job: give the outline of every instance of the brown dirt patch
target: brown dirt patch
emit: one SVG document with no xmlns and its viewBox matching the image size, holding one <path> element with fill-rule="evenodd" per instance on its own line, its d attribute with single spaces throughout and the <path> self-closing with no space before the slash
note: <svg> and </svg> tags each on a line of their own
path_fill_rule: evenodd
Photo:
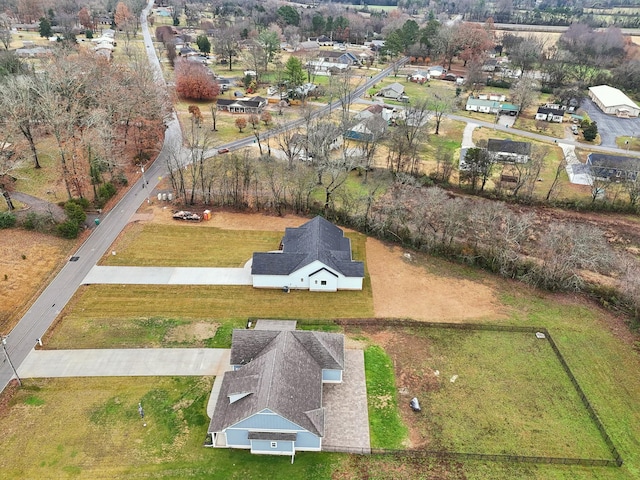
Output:
<svg viewBox="0 0 640 480">
<path fill-rule="evenodd" d="M 180 343 L 187 342 L 191 345 L 196 346 L 201 346 L 206 339 L 212 338 L 215 334 L 219 325 L 218 323 L 197 322 L 178 326 L 171 329 L 167 333 L 164 338 L 164 342 L 175 342 Z"/>
<path fill-rule="evenodd" d="M 18 229 L 7 229 L 2 231 L 2 241 L 0 247 L 0 333 L 7 333 L 12 329 L 31 303 L 34 297 L 48 282 L 52 275 L 60 266 L 75 244 L 73 241 L 68 241 L 49 235 Z"/>
<path fill-rule="evenodd" d="M 425 268 L 416 263 L 412 263 L 403 256 L 404 252 L 400 247 L 390 246 L 372 238 L 368 238 L 366 244 L 367 265 L 372 284 L 374 304 L 374 313 L 376 317 L 396 318 L 410 318 L 426 321 L 442 321 L 453 322 L 474 319 L 494 319 L 502 317 L 501 308 L 492 288 L 486 285 L 466 279 L 450 278 L 429 273 Z"/>
<path fill-rule="evenodd" d="M 143 222 L 152 221 L 159 224 L 180 224 L 194 228 L 203 227 L 214 227 L 229 230 L 283 231 L 288 227 L 297 227 L 308 221 L 308 218 L 292 215 L 281 216 L 231 212 L 222 210 L 212 210 L 212 220 L 197 223 L 179 222 L 171 217 L 178 208 L 161 204 L 153 204 L 149 206 L 143 205 L 133 219 Z M 204 207 L 196 206 L 189 210 L 199 214 L 205 211 Z"/>
</svg>

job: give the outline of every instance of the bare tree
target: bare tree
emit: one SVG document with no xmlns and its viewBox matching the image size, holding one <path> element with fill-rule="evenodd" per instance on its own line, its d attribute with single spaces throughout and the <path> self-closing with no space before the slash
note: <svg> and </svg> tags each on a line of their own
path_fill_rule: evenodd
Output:
<svg viewBox="0 0 640 480">
<path fill-rule="evenodd" d="M 442 97 L 438 94 L 434 94 L 433 98 L 429 99 L 427 106 L 429 111 L 433 117 L 435 124 L 435 134 L 439 136 L 439 129 L 443 118 L 447 113 L 452 111 L 453 107 L 453 99 L 449 97 Z"/>
<path fill-rule="evenodd" d="M 612 250 L 601 231 L 591 225 L 564 222 L 562 223 L 554 222 L 548 225 L 539 243 L 539 247 L 535 255 L 540 260 L 525 278 L 530 282 L 550 290 L 580 290 L 585 282 L 579 272 L 584 269 L 596 272 L 606 272 L 613 266 L 615 257 Z"/>
<path fill-rule="evenodd" d="M 12 34 L 11 36 L 12 22 L 13 24 L 11 17 L 5 13 L 0 13 L 0 41 L 6 50 L 10 50 L 9 49 L 11 42 Z"/>
<path fill-rule="evenodd" d="M 8 76 L 2 86 L 4 94 L 0 98 L 0 103 L 3 114 L 7 119 L 11 125 L 15 125 L 27 141 L 32 154 L 34 164 L 34 168 L 39 169 L 40 165 L 36 143 L 39 132 L 38 124 L 41 117 L 41 112 L 39 108 L 39 101 L 34 89 L 34 83 L 32 77 L 26 76 Z"/>
<path fill-rule="evenodd" d="M 545 197 L 546 201 L 550 201 L 550 200 L 554 199 L 557 194 L 558 187 L 560 182 L 560 178 L 562 174 L 565 170 L 567 166 L 567 162 L 563 154 L 556 168 L 554 178 L 549 188 Z"/>
<path fill-rule="evenodd" d="M 288 129 L 283 126 L 279 126 L 277 129 L 281 131 L 276 137 L 276 143 L 285 156 L 289 166 L 289 168 L 293 168 L 295 161 L 303 151 L 305 146 L 304 137 L 299 133 L 298 129 Z"/>
<path fill-rule="evenodd" d="M 537 95 L 536 90 L 537 88 L 535 80 L 527 76 L 523 76 L 515 83 L 511 90 L 512 102 L 519 106 L 519 111 L 522 112 L 529 107 Z"/>
</svg>

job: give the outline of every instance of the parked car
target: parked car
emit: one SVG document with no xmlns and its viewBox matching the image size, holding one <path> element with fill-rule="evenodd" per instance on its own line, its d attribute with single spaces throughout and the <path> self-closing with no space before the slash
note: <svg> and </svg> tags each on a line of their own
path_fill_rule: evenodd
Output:
<svg viewBox="0 0 640 480">
<path fill-rule="evenodd" d="M 223 148 L 218 150 L 218 154 L 224 154 L 229 152 L 230 150 L 227 148 Z"/>
<path fill-rule="evenodd" d="M 450 74 L 446 74 L 442 79 L 446 81 L 450 81 L 455 82 L 457 79 L 457 75 L 449 73 Z"/>
</svg>

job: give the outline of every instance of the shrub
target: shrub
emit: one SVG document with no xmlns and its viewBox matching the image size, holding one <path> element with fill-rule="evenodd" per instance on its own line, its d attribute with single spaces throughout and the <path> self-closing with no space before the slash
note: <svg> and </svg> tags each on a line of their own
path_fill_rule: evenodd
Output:
<svg viewBox="0 0 640 480">
<path fill-rule="evenodd" d="M 101 185 L 98 190 L 98 197 L 106 201 L 111 198 L 116 194 L 117 190 L 115 186 L 110 182 L 108 182 Z"/>
<path fill-rule="evenodd" d="M 16 223 L 16 215 L 10 212 L 0 212 L 0 229 L 9 228 L 13 227 Z"/>
<path fill-rule="evenodd" d="M 73 222 L 78 226 L 86 220 L 86 214 L 83 209 L 81 205 L 73 201 L 69 201 L 65 204 L 64 209 L 69 221 Z"/>
<path fill-rule="evenodd" d="M 28 230 L 33 230 L 41 232 L 47 231 L 50 224 L 48 217 L 46 215 L 42 215 L 35 212 L 29 212 L 26 216 L 23 223 L 23 227 Z"/>
<path fill-rule="evenodd" d="M 69 219 L 64 222 L 57 225 L 58 234 L 64 238 L 71 239 L 75 238 L 78 236 L 80 229 L 79 225 L 75 220 Z"/>
</svg>

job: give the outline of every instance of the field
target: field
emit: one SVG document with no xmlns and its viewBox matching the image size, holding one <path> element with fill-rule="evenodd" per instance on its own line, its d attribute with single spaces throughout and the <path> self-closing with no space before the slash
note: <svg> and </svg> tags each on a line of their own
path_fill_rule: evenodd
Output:
<svg viewBox="0 0 640 480">
<path fill-rule="evenodd" d="M 548 327 L 624 459 L 622 468 L 601 468 L 448 461 L 299 454 L 290 473 L 297 478 L 345 478 L 592 479 L 635 479 L 639 471 L 640 380 L 636 376 L 640 362 L 624 322 L 577 298 L 546 294 L 473 270 L 350 233 L 357 258 L 368 261 L 364 292 L 340 292 L 331 296 L 306 292 L 255 291 L 246 287 L 177 287 L 98 285 L 82 287 L 44 340 L 47 348 L 93 348 L 175 346 L 228 346 L 232 327 L 241 327 L 250 316 L 310 319 L 391 317 L 433 321 L 475 322 Z M 375 446 L 430 445 L 468 451 L 510 452 L 607 458 L 590 423 L 542 342 L 486 333 L 452 337 L 448 332 L 426 338 L 398 331 L 387 334 L 360 331 L 351 333 L 349 341 L 367 349 L 367 368 L 375 385 L 369 385 L 372 438 Z M 2 428 L 11 434 L 0 439 L 0 448 L 10 456 L 25 451 L 24 460 L 5 465 L 14 477 L 64 477 L 145 476 L 153 478 L 204 477 L 218 473 L 226 478 L 261 478 L 288 465 L 283 459 L 201 448 L 207 428 L 193 413 L 203 411 L 211 380 L 179 379 L 29 379 L 7 407 Z M 119 253 L 104 260 L 141 265 L 167 264 L 165 259 L 183 255 L 187 265 L 201 258 L 211 265 L 242 265 L 254 247 L 274 248 L 286 226 L 298 226 L 304 218 L 216 213 L 211 221 L 194 225 L 175 223 L 166 209 L 144 206 L 142 217 L 152 219 L 132 225 L 113 247 Z M 406 405 L 415 384 L 421 385 L 420 396 L 428 423 L 417 423 Z M 152 438 L 142 436 L 135 406 L 152 399 L 161 399 L 159 406 L 146 408 Z M 424 373 L 440 370 L 441 388 L 428 389 L 435 377 Z M 163 411 L 175 420 L 155 425 Z M 105 439 L 104 448 L 96 448 L 94 438 Z M 390 375 L 388 358 L 394 363 L 395 376 Z M 448 381 L 453 374 L 460 375 L 455 384 Z M 535 414 L 521 420 L 524 413 L 534 410 Z M 58 440 L 50 442 L 52 431 Z"/>
<path fill-rule="evenodd" d="M 400 328 L 364 328 L 363 332 L 370 340 L 383 346 L 390 354 L 395 370 L 402 414 L 410 429 L 411 447 L 471 453 L 598 459 L 611 459 L 606 446 L 548 342 L 537 338 L 531 333 L 433 328 L 420 329 Z M 409 407 L 409 399 L 418 396 L 423 412 L 415 413 Z"/>
<path fill-rule="evenodd" d="M 64 257 L 71 252 L 74 242 L 44 234 L 14 229 L 8 229 L 0 231 L 0 285 L 0 333 L 9 332 L 28 308 L 32 299 L 45 286 L 53 272 L 60 267 Z"/>
</svg>

